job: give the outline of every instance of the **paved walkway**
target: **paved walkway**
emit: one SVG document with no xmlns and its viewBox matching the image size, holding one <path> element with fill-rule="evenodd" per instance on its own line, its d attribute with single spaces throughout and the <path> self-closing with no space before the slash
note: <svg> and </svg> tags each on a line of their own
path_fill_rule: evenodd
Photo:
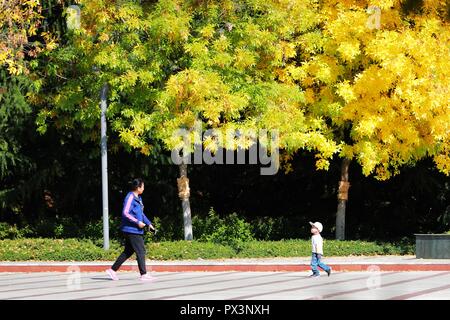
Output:
<svg viewBox="0 0 450 320">
<path fill-rule="evenodd" d="M 310 257 L 301 257 L 297 258 L 268 258 L 246 259 L 191 260 L 171 261 L 161 261 L 147 260 L 147 267 L 149 271 L 158 272 L 188 272 L 201 271 L 218 272 L 237 271 L 260 272 L 302 272 L 310 270 Z M 324 257 L 323 261 L 332 266 L 335 271 L 371 271 L 372 269 L 380 271 L 450 271 L 450 259 L 417 259 L 413 256 L 349 256 L 345 257 Z M 107 266 L 113 265 L 111 261 L 75 262 L 0 262 L 0 272 L 64 272 L 69 271 L 92 272 L 103 272 Z M 130 259 L 122 266 L 121 271 L 137 271 L 136 261 Z"/>
<path fill-rule="evenodd" d="M 308 278 L 310 272 L 151 272 L 154 280 L 150 282 L 139 281 L 137 272 L 119 272 L 120 281 L 111 281 L 105 273 L 87 273 L 71 272 L 49 273 L 0 273 L 0 300 L 155 300 L 197 300 L 201 301 L 210 300 L 329 300 L 393 300 L 416 299 L 450 300 L 450 271 L 394 272 L 380 272 L 373 270 L 369 272 L 333 272 L 329 278 L 323 272 L 320 278 Z M 265 301 L 267 306 L 271 301 Z"/>
</svg>

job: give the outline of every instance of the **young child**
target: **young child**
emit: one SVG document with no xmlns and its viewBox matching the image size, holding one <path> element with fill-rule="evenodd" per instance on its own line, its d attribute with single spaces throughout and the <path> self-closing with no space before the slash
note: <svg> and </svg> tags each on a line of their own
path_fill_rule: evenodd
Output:
<svg viewBox="0 0 450 320">
<path fill-rule="evenodd" d="M 322 269 L 330 276 L 331 272 L 331 268 L 322 262 L 321 261 L 323 254 L 323 240 L 320 234 L 324 228 L 320 222 L 314 222 L 316 223 L 309 222 L 311 226 L 311 232 L 313 235 L 311 239 L 312 243 L 312 253 L 311 266 L 313 274 L 312 273 L 311 277 L 319 277 L 320 273 L 317 267 L 319 267 Z"/>
</svg>

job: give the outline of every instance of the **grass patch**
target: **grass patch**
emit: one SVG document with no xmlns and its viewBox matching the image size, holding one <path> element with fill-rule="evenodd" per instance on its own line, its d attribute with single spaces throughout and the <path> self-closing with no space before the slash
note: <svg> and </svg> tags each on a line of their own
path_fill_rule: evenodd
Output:
<svg viewBox="0 0 450 320">
<path fill-rule="evenodd" d="M 227 245 L 208 242 L 190 241 L 177 241 L 147 242 L 147 258 L 154 260 L 214 259 L 235 258 L 301 257 L 310 256 L 311 252 L 310 240 L 257 241 L 253 240 L 233 245 Z M 112 240 L 108 251 L 103 250 L 101 241 L 94 241 L 87 239 L 56 239 L 36 238 L 30 239 L 0 240 L 0 261 L 101 261 L 114 261 L 123 249 L 119 241 Z M 391 255 L 415 254 L 415 247 L 413 243 L 381 243 L 361 241 L 345 241 L 325 240 L 324 245 L 325 256 Z"/>
</svg>

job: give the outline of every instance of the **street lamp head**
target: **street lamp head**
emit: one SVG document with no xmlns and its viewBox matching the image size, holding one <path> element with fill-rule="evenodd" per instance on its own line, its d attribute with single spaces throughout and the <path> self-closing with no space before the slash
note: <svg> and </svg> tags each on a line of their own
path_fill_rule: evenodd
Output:
<svg viewBox="0 0 450 320">
<path fill-rule="evenodd" d="M 66 15 L 66 19 L 67 27 L 70 30 L 75 30 L 80 29 L 81 13 L 81 12 L 80 8 L 76 5 L 70 5 L 67 9 Z"/>
</svg>

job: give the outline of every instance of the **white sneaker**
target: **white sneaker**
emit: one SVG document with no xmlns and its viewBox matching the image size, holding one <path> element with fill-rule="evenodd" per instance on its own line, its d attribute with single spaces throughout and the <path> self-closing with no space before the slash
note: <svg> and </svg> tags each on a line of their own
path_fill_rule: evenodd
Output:
<svg viewBox="0 0 450 320">
<path fill-rule="evenodd" d="M 141 275 L 140 280 L 143 281 L 154 281 L 154 277 L 153 277 L 148 274 L 143 274 L 145 275 Z"/>
<path fill-rule="evenodd" d="M 109 270 L 106 270 L 106 272 L 109 276 L 111 279 L 111 280 L 115 281 L 119 280 L 119 279 L 115 271 L 111 269 L 107 269 Z"/>
</svg>

